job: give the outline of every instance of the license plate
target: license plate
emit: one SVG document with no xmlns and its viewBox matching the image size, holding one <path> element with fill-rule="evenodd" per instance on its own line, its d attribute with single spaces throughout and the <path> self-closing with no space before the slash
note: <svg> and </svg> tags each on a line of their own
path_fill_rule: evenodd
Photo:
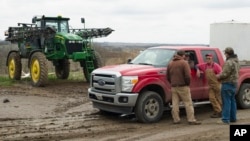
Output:
<svg viewBox="0 0 250 141">
<path fill-rule="evenodd" d="M 100 95 L 96 95 L 97 99 L 99 100 L 103 100 L 103 97 Z"/>
</svg>

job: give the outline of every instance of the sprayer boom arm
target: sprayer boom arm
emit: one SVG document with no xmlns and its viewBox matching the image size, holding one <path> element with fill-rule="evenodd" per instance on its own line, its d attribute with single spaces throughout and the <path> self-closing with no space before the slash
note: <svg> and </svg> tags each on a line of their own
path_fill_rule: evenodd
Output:
<svg viewBox="0 0 250 141">
<path fill-rule="evenodd" d="M 54 36 L 56 32 L 55 30 L 50 27 L 45 28 L 45 29 L 38 27 L 26 26 L 22 26 L 24 27 L 9 27 L 7 34 L 8 37 L 5 39 L 6 41 L 15 42 L 21 41 L 27 39 L 38 38 L 42 37 L 46 38 L 50 38 Z"/>
<path fill-rule="evenodd" d="M 106 37 L 107 36 L 113 32 L 114 30 L 110 28 L 90 28 L 88 29 L 71 29 L 70 32 L 74 34 L 76 34 L 81 37 L 85 39 L 94 38 Z"/>
</svg>

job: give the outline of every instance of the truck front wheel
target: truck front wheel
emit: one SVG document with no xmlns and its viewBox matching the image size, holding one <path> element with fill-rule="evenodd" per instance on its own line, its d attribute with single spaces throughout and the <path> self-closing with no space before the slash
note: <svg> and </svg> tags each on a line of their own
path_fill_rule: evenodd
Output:
<svg viewBox="0 0 250 141">
<path fill-rule="evenodd" d="M 44 86 L 47 81 L 48 77 L 48 67 L 46 58 L 44 54 L 40 52 L 38 52 L 34 53 L 31 57 L 29 68 L 30 66 L 30 72 L 32 81 L 32 85 L 35 86 Z"/>
<path fill-rule="evenodd" d="M 250 108 L 250 84 L 244 83 L 243 83 L 240 88 L 238 94 L 236 96 L 237 104 L 239 108 L 246 109 Z"/>
<path fill-rule="evenodd" d="M 138 100 L 135 108 L 135 112 L 136 118 L 137 118 L 139 122 L 146 123 L 151 123 L 156 122 L 160 120 L 163 114 L 163 107 L 164 109 L 163 101 L 161 97 L 158 93 L 151 91 L 146 91 L 142 93 L 141 93 Z"/>
</svg>

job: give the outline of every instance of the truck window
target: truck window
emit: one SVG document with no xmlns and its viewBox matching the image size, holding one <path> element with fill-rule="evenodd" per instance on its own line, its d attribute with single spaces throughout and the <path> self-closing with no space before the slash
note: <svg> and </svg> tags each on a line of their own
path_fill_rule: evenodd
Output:
<svg viewBox="0 0 250 141">
<path fill-rule="evenodd" d="M 204 62 L 206 62 L 206 58 L 205 55 L 208 54 L 212 54 L 213 56 L 213 61 L 219 64 L 218 57 L 215 51 L 213 50 L 201 50 L 202 57 Z"/>
<path fill-rule="evenodd" d="M 186 50 L 185 53 L 185 60 L 187 60 L 191 68 L 195 68 L 194 67 L 198 62 L 197 57 L 194 51 L 192 50 Z"/>
</svg>

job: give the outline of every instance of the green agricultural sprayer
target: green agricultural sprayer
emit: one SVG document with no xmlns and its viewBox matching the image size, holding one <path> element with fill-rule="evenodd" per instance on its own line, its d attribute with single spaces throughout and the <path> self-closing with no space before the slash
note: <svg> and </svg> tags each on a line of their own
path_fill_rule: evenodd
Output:
<svg viewBox="0 0 250 141">
<path fill-rule="evenodd" d="M 33 86 L 43 86 L 46 84 L 48 77 L 48 61 L 52 61 L 55 68 L 55 73 L 58 79 L 67 79 L 69 75 L 70 71 L 70 58 L 75 62 L 79 62 L 83 70 L 84 75 L 87 81 L 89 81 L 90 73 L 96 68 L 102 66 L 101 61 L 100 55 L 93 49 L 92 44 L 92 39 L 107 36 L 112 33 L 113 30 L 110 28 L 93 28 L 73 29 L 69 29 L 69 18 L 65 18 L 60 16 L 56 17 L 35 16 L 32 20 L 32 24 L 22 23 L 18 23 L 18 27 L 9 27 L 5 34 L 6 38 L 5 40 L 10 42 L 18 44 L 18 50 L 12 50 L 9 52 L 6 64 L 8 68 L 8 72 L 10 79 L 19 80 L 21 79 L 22 67 L 21 59 L 28 59 L 28 65 Z M 81 22 L 84 23 L 84 19 L 82 17 Z"/>
</svg>

